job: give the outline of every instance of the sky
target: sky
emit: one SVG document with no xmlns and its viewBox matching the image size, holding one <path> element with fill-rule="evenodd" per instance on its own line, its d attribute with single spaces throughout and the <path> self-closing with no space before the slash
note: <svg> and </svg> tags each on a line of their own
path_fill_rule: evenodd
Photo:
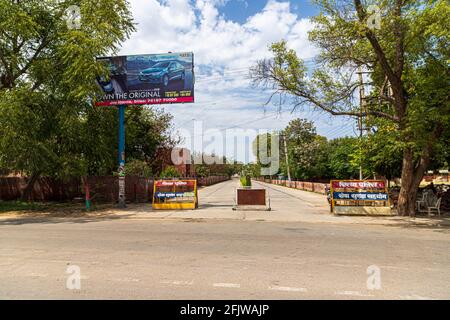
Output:
<svg viewBox="0 0 450 320">
<path fill-rule="evenodd" d="M 272 43 L 285 39 L 289 47 L 296 50 L 298 56 L 303 59 L 309 68 L 314 68 L 314 58 L 319 51 L 308 41 L 308 33 L 312 28 L 311 17 L 319 13 L 319 9 L 309 0 L 128 0 L 137 26 L 137 31 L 123 44 L 120 55 L 174 52 L 194 52 L 196 69 L 195 104 L 164 105 L 160 107 L 174 116 L 174 130 L 180 134 L 186 142 L 182 145 L 192 150 L 200 151 L 202 145 L 193 143 L 199 135 L 199 131 L 194 131 L 194 120 L 201 124 L 203 131 L 201 137 L 208 136 L 208 130 L 212 129 L 222 133 L 239 128 L 255 130 L 270 131 L 282 130 L 294 118 L 305 118 L 315 123 L 318 133 L 329 138 L 350 135 L 355 135 L 355 122 L 347 118 L 336 118 L 307 108 L 293 112 L 288 105 L 283 106 L 282 112 L 278 112 L 278 106 L 265 104 L 271 95 L 271 90 L 253 86 L 248 77 L 249 70 L 258 60 L 271 57 L 268 47 Z M 203 150 L 220 154 L 245 162 L 254 161 L 254 157 L 226 150 L 216 142 L 210 144 L 203 142 Z"/>
</svg>

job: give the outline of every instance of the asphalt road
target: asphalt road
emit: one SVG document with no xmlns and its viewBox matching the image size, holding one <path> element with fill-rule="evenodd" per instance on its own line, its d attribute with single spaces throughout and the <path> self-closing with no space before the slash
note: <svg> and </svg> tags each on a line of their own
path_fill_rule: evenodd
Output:
<svg viewBox="0 0 450 320">
<path fill-rule="evenodd" d="M 450 229 L 410 228 L 387 226 L 348 224 L 325 222 L 220 220 L 216 219 L 155 219 L 111 217 L 97 221 L 90 219 L 48 219 L 6 220 L 0 221 L 0 299 L 179 299 L 435 299 L 450 298 Z M 200 210 L 206 211 L 215 206 L 230 210 L 228 200 L 221 202 L 218 194 L 233 194 L 232 184 L 227 183 L 202 190 L 207 205 Z M 79 266 L 81 273 L 81 290 L 67 289 L 68 268 L 72 266 Z M 291 196 L 274 193 L 275 205 L 295 200 Z M 380 289 L 370 290 L 367 285 L 368 269 L 372 280 L 369 284 L 380 284 Z M 309 204 L 304 206 L 304 211 L 314 210 L 314 201 L 310 200 Z M 306 200 L 310 195 L 300 192 L 297 196 Z M 374 278 L 374 270 L 380 270 L 380 278 Z M 310 214 L 323 215 L 319 205 L 320 212 Z"/>
</svg>

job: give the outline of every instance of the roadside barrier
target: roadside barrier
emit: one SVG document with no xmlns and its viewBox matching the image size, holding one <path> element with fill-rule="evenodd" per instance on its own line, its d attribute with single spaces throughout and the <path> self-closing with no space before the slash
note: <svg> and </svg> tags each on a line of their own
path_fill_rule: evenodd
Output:
<svg viewBox="0 0 450 320">
<path fill-rule="evenodd" d="M 62 180 L 46 177 L 42 177 L 37 180 L 31 193 L 30 200 L 35 201 L 64 201 L 83 200 L 85 189 L 81 178 L 75 178 L 66 180 Z M 99 177 L 87 177 L 87 181 L 92 201 L 101 203 L 116 202 L 119 188 L 118 177 L 110 176 L 101 176 Z M 145 178 L 130 176 L 126 176 L 125 190 L 127 202 L 152 202 L 154 178 Z M 0 201 L 14 201 L 20 199 L 27 184 L 27 178 L 23 177 L 4 177 L 0 179 Z M 186 179 L 196 179 L 199 187 L 209 186 L 229 180 L 229 176 L 211 176 L 213 177 L 191 178 Z"/>
<path fill-rule="evenodd" d="M 325 195 L 326 194 L 326 190 L 327 184 L 322 183 L 318 183 L 298 181 L 292 181 L 290 182 L 286 180 L 272 179 L 257 178 L 256 181 L 258 181 L 272 184 L 286 187 L 299 190 L 312 192 Z"/>
</svg>

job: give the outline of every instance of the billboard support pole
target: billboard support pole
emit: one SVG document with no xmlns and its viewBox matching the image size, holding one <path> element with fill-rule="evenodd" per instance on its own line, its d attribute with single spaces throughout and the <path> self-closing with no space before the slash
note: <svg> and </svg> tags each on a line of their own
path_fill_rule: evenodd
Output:
<svg viewBox="0 0 450 320">
<path fill-rule="evenodd" d="M 124 172 L 125 166 L 125 113 L 126 105 L 120 105 L 119 108 L 119 146 L 118 150 L 119 156 L 119 171 L 118 169 L 119 177 L 119 193 L 118 204 L 119 208 L 126 208 L 125 197 L 125 170 Z"/>
</svg>

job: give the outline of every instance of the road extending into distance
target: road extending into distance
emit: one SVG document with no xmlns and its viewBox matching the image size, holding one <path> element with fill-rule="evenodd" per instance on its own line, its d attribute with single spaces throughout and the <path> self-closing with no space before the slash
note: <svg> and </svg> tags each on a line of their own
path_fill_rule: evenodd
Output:
<svg viewBox="0 0 450 320">
<path fill-rule="evenodd" d="M 152 213 L 149 207 L 130 208 L 126 215 L 109 216 L 97 219 L 91 218 L 68 219 L 52 218 L 0 218 L 0 299 L 88 299 L 354 299 L 429 299 L 450 298 L 450 229 L 434 227 L 407 227 L 403 225 L 376 225 L 356 223 L 348 217 L 341 218 L 329 216 L 325 197 L 305 192 L 270 186 L 273 212 L 232 212 L 235 180 L 203 189 L 200 194 L 202 205 L 199 211 L 180 213 Z M 78 265 L 81 272 L 81 290 L 67 290 L 67 268 Z M 369 290 L 367 284 L 370 276 L 369 284 L 380 284 L 380 290 Z M 373 282 L 374 270 L 380 270 L 380 277 Z"/>
</svg>

